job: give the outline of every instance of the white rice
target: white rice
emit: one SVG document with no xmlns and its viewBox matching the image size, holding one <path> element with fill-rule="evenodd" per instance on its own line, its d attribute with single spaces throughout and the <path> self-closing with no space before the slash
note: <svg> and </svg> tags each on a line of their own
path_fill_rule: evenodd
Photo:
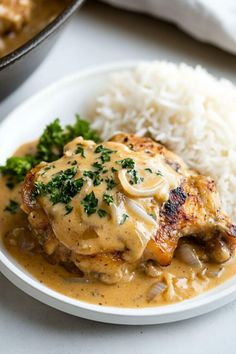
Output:
<svg viewBox="0 0 236 354">
<path fill-rule="evenodd" d="M 231 216 L 236 221 L 236 144 L 236 87 L 231 83 L 223 79 L 219 80 L 215 78 L 200 67 L 192 68 L 184 64 L 177 65 L 172 63 L 154 61 L 150 63 L 142 63 L 133 70 L 114 73 L 110 79 L 109 86 L 104 94 L 97 98 L 96 105 L 96 112 L 92 118 L 94 127 L 100 130 L 103 138 L 108 138 L 118 131 L 130 132 L 142 135 L 149 133 L 155 139 L 160 141 L 173 151 L 178 154 L 193 168 L 197 169 L 200 173 L 212 176 L 217 182 L 224 208 Z"/>
</svg>

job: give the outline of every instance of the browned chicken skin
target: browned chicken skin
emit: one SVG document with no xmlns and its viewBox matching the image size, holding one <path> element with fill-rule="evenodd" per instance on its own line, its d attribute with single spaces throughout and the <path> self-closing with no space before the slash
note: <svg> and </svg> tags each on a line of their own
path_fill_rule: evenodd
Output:
<svg viewBox="0 0 236 354">
<path fill-rule="evenodd" d="M 131 135 L 129 136 L 122 134 L 114 136 L 113 140 L 122 142 L 136 151 L 144 150 L 150 156 L 153 154 L 163 154 L 172 168 L 184 177 L 180 186 L 170 192 L 169 200 L 162 205 L 160 212 L 160 223 L 159 230 L 154 240 L 150 240 L 147 246 L 147 257 L 152 258 L 157 261 L 160 265 L 169 265 L 172 259 L 180 237 L 187 236 L 195 236 L 209 244 L 209 248 L 217 240 L 222 239 L 226 242 L 231 252 L 236 248 L 236 230 L 235 226 L 231 224 L 229 217 L 221 210 L 221 205 L 220 200 L 215 183 L 211 178 L 199 175 L 187 168 L 181 159 L 161 145 L 148 138 L 141 138 Z"/>
<path fill-rule="evenodd" d="M 124 134 L 117 134 L 110 141 L 123 144 L 130 148 L 130 158 L 134 152 L 143 151 L 148 158 L 161 155 L 167 165 L 171 167 L 180 177 L 180 184 L 170 191 L 168 200 L 164 202 L 157 208 L 159 215 L 157 232 L 148 242 L 142 256 L 138 261 L 153 260 L 163 266 L 170 264 L 180 238 L 189 236 L 193 237 L 199 242 L 203 244 L 213 261 L 222 262 L 226 260 L 221 254 L 221 246 L 223 242 L 231 254 L 236 246 L 236 228 L 231 223 L 229 218 L 221 209 L 220 201 L 214 181 L 209 177 L 204 177 L 189 169 L 179 157 L 169 151 L 162 145 L 155 142 L 150 138 Z M 121 279 L 130 265 L 123 256 L 123 252 L 119 250 L 115 252 L 105 251 L 90 255 L 79 254 L 65 245 L 55 234 L 50 219 L 50 212 L 44 209 L 38 200 L 31 198 L 38 173 L 46 164 L 40 164 L 27 175 L 22 190 L 23 209 L 28 215 L 29 223 L 37 241 L 45 252 L 52 260 L 66 264 L 71 264 L 87 275 L 94 274 L 100 279 L 108 283 L 113 283 Z M 137 262 L 131 266 L 138 266 Z"/>
</svg>

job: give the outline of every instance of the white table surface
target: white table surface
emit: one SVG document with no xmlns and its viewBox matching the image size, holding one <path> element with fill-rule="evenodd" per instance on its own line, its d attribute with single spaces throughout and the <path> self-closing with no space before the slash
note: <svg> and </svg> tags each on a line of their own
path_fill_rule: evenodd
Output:
<svg viewBox="0 0 236 354">
<path fill-rule="evenodd" d="M 200 354 L 205 353 L 209 354 L 236 353 L 235 343 L 236 331 L 236 301 L 214 312 L 197 318 L 176 323 L 143 327 L 119 326 L 102 324 L 80 319 L 60 312 L 40 303 L 26 295 L 0 275 L 0 354 L 49 354 L 79 354 L 118 354 L 151 353 Z M 0 119 L 4 118 L 9 112 L 21 102 L 48 84 L 68 74 L 90 65 L 112 61 L 141 58 L 148 59 L 166 59 L 174 61 L 184 61 L 193 65 L 200 64 L 212 71 L 216 76 L 224 76 L 236 82 L 236 58 L 213 47 L 198 43 L 172 26 L 144 16 L 129 13 L 114 9 L 104 5 L 90 2 L 79 11 L 67 28 L 50 54 L 38 70 L 19 89 L 0 105 Z"/>
</svg>

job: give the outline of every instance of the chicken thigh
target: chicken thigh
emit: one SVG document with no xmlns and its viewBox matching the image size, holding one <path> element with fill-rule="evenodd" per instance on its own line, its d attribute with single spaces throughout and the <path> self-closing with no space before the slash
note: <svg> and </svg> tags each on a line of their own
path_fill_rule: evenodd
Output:
<svg viewBox="0 0 236 354">
<path fill-rule="evenodd" d="M 86 275 L 95 277 L 106 283 L 114 283 L 120 280 L 144 261 L 151 260 L 162 266 L 170 264 L 180 239 L 190 237 L 201 243 L 214 262 L 224 262 L 234 251 L 236 244 L 236 230 L 229 218 L 222 210 L 220 200 L 215 183 L 210 177 L 202 176 L 187 167 L 181 158 L 171 152 L 162 145 L 147 137 L 140 137 L 121 133 L 114 136 L 111 140 L 98 145 L 93 142 L 77 138 L 65 146 L 63 157 L 52 163 L 42 163 L 34 168 L 27 176 L 22 187 L 22 208 L 28 215 L 29 224 L 37 243 L 44 253 L 53 261 L 68 265 Z"/>
</svg>

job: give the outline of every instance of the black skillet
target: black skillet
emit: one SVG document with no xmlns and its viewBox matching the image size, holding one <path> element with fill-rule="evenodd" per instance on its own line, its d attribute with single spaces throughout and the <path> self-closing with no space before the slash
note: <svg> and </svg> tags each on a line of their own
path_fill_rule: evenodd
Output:
<svg viewBox="0 0 236 354">
<path fill-rule="evenodd" d="M 0 101 L 16 89 L 41 63 L 49 52 L 59 35 L 63 26 L 76 10 L 80 7 L 84 0 L 72 0 L 71 4 L 67 6 L 65 10 L 53 21 L 35 36 L 31 40 L 27 41 L 24 45 L 2 58 L 0 58 Z"/>
</svg>

